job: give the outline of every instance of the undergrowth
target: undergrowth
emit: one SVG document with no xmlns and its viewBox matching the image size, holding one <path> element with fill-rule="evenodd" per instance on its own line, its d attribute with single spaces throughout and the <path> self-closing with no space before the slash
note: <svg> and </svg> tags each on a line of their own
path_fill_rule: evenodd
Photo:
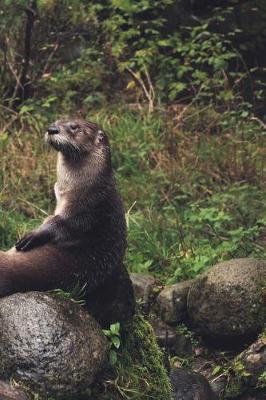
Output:
<svg viewBox="0 0 266 400">
<path fill-rule="evenodd" d="M 176 120 L 181 110 L 170 107 L 148 114 L 145 109 L 136 111 L 129 108 L 114 106 L 108 109 L 101 109 L 92 113 L 87 118 L 100 123 L 109 134 L 111 140 L 113 163 L 121 193 L 125 204 L 128 227 L 128 249 L 126 260 L 129 271 L 153 273 L 168 283 L 193 277 L 218 261 L 236 257 L 252 257 L 265 258 L 265 220 L 263 168 L 263 133 L 261 127 L 250 116 L 233 120 L 231 115 L 227 115 L 230 124 L 225 124 L 225 116 L 210 107 L 204 111 L 194 106 L 185 110 L 181 120 Z M 48 214 L 52 212 L 55 203 L 53 189 L 55 170 L 56 154 L 43 144 L 43 133 L 49 121 L 49 117 L 38 125 L 34 121 L 31 110 L 31 122 L 27 125 L 18 123 L 11 135 L 4 128 L 1 136 L 1 185 L 0 232 L 1 248 L 7 248 L 13 245 L 17 238 L 36 225 Z"/>
</svg>

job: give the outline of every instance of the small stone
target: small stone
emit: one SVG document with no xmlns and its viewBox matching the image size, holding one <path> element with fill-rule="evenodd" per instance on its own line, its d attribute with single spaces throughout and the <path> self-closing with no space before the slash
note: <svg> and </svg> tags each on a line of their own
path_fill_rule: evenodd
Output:
<svg viewBox="0 0 266 400">
<path fill-rule="evenodd" d="M 152 302 L 153 302 L 155 296 L 155 292 L 154 292 L 157 285 L 157 280 L 152 276 L 147 274 L 139 273 L 132 273 L 131 272 L 130 277 L 132 283 L 136 301 L 141 305 L 144 310 L 144 311 L 148 312 Z"/>
<path fill-rule="evenodd" d="M 173 396 L 175 400 L 217 400 L 217 398 L 210 386 L 208 381 L 201 375 L 193 371 L 188 370 L 183 368 L 178 368 L 176 369 L 172 369 L 170 375 L 171 385 L 172 383 Z"/>
<path fill-rule="evenodd" d="M 185 321 L 187 317 L 187 296 L 189 289 L 192 284 L 193 280 L 190 280 L 182 282 L 169 286 L 165 287 L 160 293 L 157 299 L 157 303 L 159 308 L 161 319 L 167 323 L 174 324 Z"/>
</svg>

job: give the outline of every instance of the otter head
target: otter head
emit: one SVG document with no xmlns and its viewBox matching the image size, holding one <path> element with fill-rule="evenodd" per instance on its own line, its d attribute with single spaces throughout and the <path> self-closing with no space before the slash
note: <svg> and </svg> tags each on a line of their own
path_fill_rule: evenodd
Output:
<svg viewBox="0 0 266 400">
<path fill-rule="evenodd" d="M 94 155 L 102 158 L 104 155 L 109 158 L 110 157 L 109 148 L 109 144 L 107 136 L 97 124 L 79 119 L 74 120 L 59 120 L 54 123 L 47 129 L 46 136 L 46 140 L 50 145 L 69 159 L 78 160 L 90 155 Z"/>
</svg>

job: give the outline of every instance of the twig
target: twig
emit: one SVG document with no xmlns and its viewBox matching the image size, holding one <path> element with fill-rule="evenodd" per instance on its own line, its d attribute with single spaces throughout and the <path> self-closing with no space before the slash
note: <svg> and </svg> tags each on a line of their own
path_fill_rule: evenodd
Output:
<svg viewBox="0 0 266 400">
<path fill-rule="evenodd" d="M 211 380 L 211 383 L 214 383 L 215 382 L 222 377 L 225 377 L 225 373 L 223 371 L 222 373 L 218 375 L 218 376 Z"/>
<path fill-rule="evenodd" d="M 149 86 L 149 92 L 150 98 L 152 101 L 152 109 L 153 111 L 153 107 L 155 98 L 155 94 L 153 86 L 151 81 L 150 76 L 146 67 L 145 65 L 144 68 L 145 73 Z"/>
<path fill-rule="evenodd" d="M 31 0 L 25 10 L 27 17 L 26 25 L 25 29 L 24 46 L 24 57 L 22 65 L 21 80 L 22 91 L 21 93 L 20 100 L 24 100 L 27 96 L 27 87 L 29 83 L 27 75 L 30 64 L 32 35 L 34 25 L 37 15 L 37 0 Z"/>
<path fill-rule="evenodd" d="M 261 120 L 257 117 L 251 117 L 250 119 L 255 121 L 259 123 L 263 128 L 264 129 L 266 130 L 266 124 Z"/>
<path fill-rule="evenodd" d="M 16 84 L 12 95 L 10 99 L 9 100 L 9 108 L 12 108 L 12 105 L 18 91 L 22 86 L 21 83 L 20 75 L 15 69 L 13 66 L 15 57 L 13 52 L 12 51 L 12 46 L 8 45 L 11 43 L 7 35 L 5 38 L 6 48 L 7 48 L 6 57 L 6 63 L 11 73 L 14 77 Z"/>
<path fill-rule="evenodd" d="M 8 107 L 3 105 L 4 104 L 0 104 L 0 108 L 2 108 L 7 111 L 16 115 L 18 115 L 18 112 Z"/>
<path fill-rule="evenodd" d="M 54 55 L 58 49 L 59 47 L 59 41 L 57 41 L 54 45 L 52 50 L 51 52 L 47 58 L 46 62 L 41 73 L 42 75 L 46 73 L 47 73 L 48 68 L 51 61 Z"/>
<path fill-rule="evenodd" d="M 142 78 L 137 75 L 131 68 L 127 67 L 126 69 L 133 77 L 138 83 L 141 87 L 147 100 L 148 100 L 149 106 L 149 112 L 153 112 L 154 108 L 154 101 L 153 96 L 154 92 L 153 87 L 151 83 L 149 75 L 145 67 L 145 74 L 147 78 L 149 86 L 149 88 L 148 90 Z"/>
<path fill-rule="evenodd" d="M 46 216 L 50 215 L 45 211 L 42 209 L 38 207 L 32 203 L 24 199 L 20 198 L 17 199 L 27 204 L 36 209 L 42 213 Z"/>
<path fill-rule="evenodd" d="M 136 201 L 134 201 L 126 213 L 126 223 L 128 227 L 129 225 L 130 213 L 132 209 L 133 209 L 136 204 Z"/>
<path fill-rule="evenodd" d="M 15 115 L 9 119 L 8 123 L 7 123 L 0 129 L 4 132 L 7 131 L 9 127 L 13 125 L 14 122 L 18 119 L 19 119 L 19 114 L 17 114 Z"/>
<path fill-rule="evenodd" d="M 186 106 L 183 109 L 175 119 L 176 123 L 177 121 L 177 127 L 181 121 L 181 120 L 183 116 L 186 112 L 197 100 L 202 90 L 202 86 L 201 86 L 198 91 L 198 92 L 191 102 Z M 208 108 L 211 106 L 206 107 Z"/>
</svg>

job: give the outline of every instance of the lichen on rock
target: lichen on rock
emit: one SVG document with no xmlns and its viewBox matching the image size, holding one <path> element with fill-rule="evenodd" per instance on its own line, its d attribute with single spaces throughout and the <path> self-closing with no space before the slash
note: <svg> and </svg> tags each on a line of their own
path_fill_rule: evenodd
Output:
<svg viewBox="0 0 266 400">
<path fill-rule="evenodd" d="M 238 337 L 258 334 L 262 329 L 266 320 L 266 311 L 264 294 L 266 279 L 266 262 L 245 258 L 241 259 L 235 259 L 218 264 L 213 267 L 206 273 L 196 278 L 189 291 L 188 296 L 188 312 L 190 320 L 199 333 L 214 338 L 223 338 Z"/>
<path fill-rule="evenodd" d="M 160 318 L 161 317 L 163 321 L 170 324 L 174 324 L 182 322 L 187 319 L 187 296 L 189 289 L 192 284 L 193 280 L 188 280 L 170 286 L 166 286 L 160 293 L 157 299 L 157 303 L 159 307 Z"/>
</svg>

